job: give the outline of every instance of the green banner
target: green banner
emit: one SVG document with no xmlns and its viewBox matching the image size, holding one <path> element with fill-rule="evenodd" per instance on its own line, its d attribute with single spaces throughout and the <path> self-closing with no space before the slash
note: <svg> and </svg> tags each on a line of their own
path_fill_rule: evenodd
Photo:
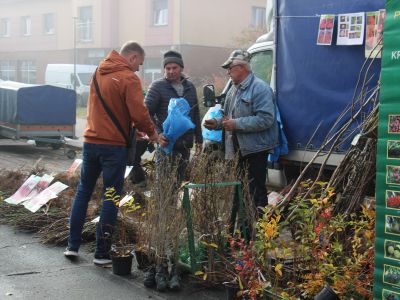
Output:
<svg viewBox="0 0 400 300">
<path fill-rule="evenodd" d="M 374 299 L 400 300 L 400 0 L 387 0 L 386 7 L 386 17 L 384 23 L 380 104 L 378 132 L 376 186 L 376 230 L 375 253 L 374 292 Z"/>
</svg>

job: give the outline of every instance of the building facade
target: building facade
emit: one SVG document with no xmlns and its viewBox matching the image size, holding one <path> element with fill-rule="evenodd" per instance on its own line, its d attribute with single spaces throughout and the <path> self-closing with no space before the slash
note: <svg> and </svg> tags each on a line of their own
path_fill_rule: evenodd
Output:
<svg viewBox="0 0 400 300">
<path fill-rule="evenodd" d="M 258 30 L 265 26 L 265 0 L 144 0 L 0 0 L 0 79 L 19 81 L 29 83 L 43 83 L 46 66 L 51 63 L 82 64 L 98 64 L 111 49 L 118 49 L 125 41 L 135 40 L 145 47 L 146 59 L 141 73 L 145 86 L 162 75 L 161 61 L 163 53 L 170 49 L 174 49 L 182 53 L 185 63 L 185 72 L 200 85 L 202 79 L 223 74 L 219 66 L 226 58 L 232 48 L 234 39 L 245 30 Z"/>
</svg>

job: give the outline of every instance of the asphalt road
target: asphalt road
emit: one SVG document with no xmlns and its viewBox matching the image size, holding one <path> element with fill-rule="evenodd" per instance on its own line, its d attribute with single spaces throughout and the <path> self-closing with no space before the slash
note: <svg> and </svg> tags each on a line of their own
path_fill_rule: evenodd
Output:
<svg viewBox="0 0 400 300">
<path fill-rule="evenodd" d="M 175 300 L 197 299 L 202 300 L 211 300 L 226 299 L 223 290 L 211 290 L 202 288 L 197 285 L 189 284 L 186 278 L 183 291 L 173 292 L 159 293 L 142 285 L 142 272 L 134 269 L 130 276 L 118 276 L 113 274 L 111 269 L 94 266 L 92 262 L 93 256 L 83 249 L 78 260 L 73 263 L 62 255 L 63 248 L 42 245 L 33 235 L 16 232 L 10 227 L 0 224 L 0 299 L 20 299 L 39 300 L 46 299 L 69 300 L 97 300 L 101 299 L 124 300 L 160 299 Z"/>
</svg>

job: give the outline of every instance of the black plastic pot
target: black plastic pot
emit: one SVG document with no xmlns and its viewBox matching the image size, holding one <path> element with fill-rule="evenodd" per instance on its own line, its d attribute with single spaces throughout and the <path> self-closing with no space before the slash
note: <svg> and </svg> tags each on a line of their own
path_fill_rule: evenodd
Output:
<svg viewBox="0 0 400 300">
<path fill-rule="evenodd" d="M 225 284 L 225 299 L 228 300 L 233 300 L 238 299 L 237 295 L 238 289 L 238 287 L 234 285 L 231 285 Z"/>
<path fill-rule="evenodd" d="M 142 270 L 146 268 L 150 265 L 150 262 L 147 255 L 143 252 L 139 251 L 135 251 L 135 254 L 138 266 L 136 267 L 140 270 Z"/>
<path fill-rule="evenodd" d="M 323 289 L 314 297 L 314 300 L 340 300 L 340 299 L 335 292 L 329 285 L 325 285 Z"/>
<path fill-rule="evenodd" d="M 113 255 L 115 256 L 111 256 L 112 264 L 112 270 L 114 274 L 119 275 L 127 275 L 131 274 L 132 263 L 133 255 L 121 256 L 117 256 Z"/>
</svg>

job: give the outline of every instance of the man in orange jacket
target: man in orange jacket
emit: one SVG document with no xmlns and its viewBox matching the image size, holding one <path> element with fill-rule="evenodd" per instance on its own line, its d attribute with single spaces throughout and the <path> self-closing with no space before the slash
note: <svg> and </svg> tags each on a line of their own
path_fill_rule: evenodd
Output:
<svg viewBox="0 0 400 300">
<path fill-rule="evenodd" d="M 78 252 L 81 242 L 81 236 L 89 201 L 99 175 L 103 173 L 103 192 L 106 188 L 113 187 L 121 196 L 123 186 L 125 169 L 127 162 L 127 153 L 126 141 L 123 135 L 117 128 L 106 111 L 96 91 L 93 79 L 90 84 L 90 91 L 87 110 L 87 125 L 84 133 L 83 160 L 81 171 L 81 177 L 71 211 L 70 222 L 70 233 L 67 248 L 63 255 L 70 258 L 78 256 Z M 120 52 L 112 51 L 100 64 L 95 73 L 101 95 L 107 107 L 119 122 L 127 135 L 132 124 L 139 130 L 147 134 L 151 142 L 158 142 L 159 137 L 144 102 L 140 80 L 135 73 L 143 63 L 145 54 L 143 49 L 137 42 L 128 42 L 122 46 Z M 111 246 L 111 238 L 117 217 L 117 209 L 112 201 L 103 201 L 99 220 L 96 231 L 96 246 L 94 264 L 101 265 L 111 263 L 109 253 Z"/>
</svg>

